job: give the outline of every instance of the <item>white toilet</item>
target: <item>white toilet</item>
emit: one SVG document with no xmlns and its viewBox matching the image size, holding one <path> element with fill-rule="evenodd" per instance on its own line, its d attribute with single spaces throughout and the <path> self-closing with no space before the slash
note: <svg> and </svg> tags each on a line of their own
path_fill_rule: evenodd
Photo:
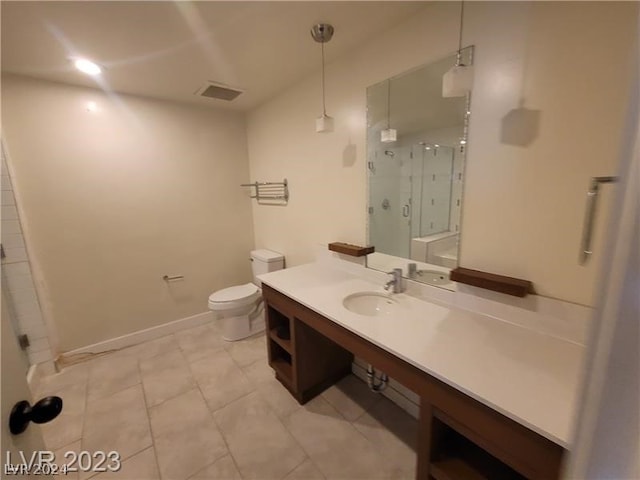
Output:
<svg viewBox="0 0 640 480">
<path fill-rule="evenodd" d="M 264 330 L 265 326 L 264 311 L 260 287 L 262 283 L 257 279 L 258 275 L 282 269 L 284 265 L 284 257 L 279 253 L 264 249 L 251 251 L 251 257 L 253 277 L 253 283 L 230 287 L 215 292 L 209 296 L 209 308 L 222 318 L 223 328 L 223 338 L 228 341 L 234 341 L 242 339 Z"/>
</svg>

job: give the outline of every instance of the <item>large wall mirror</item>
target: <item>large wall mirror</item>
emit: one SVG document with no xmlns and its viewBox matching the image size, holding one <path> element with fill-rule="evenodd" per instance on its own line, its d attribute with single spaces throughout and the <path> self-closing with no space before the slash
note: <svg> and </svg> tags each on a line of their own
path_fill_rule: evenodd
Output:
<svg viewBox="0 0 640 480">
<path fill-rule="evenodd" d="M 367 90 L 367 165 L 368 187 L 368 224 L 369 244 L 374 245 L 377 252 L 367 258 L 369 267 L 386 271 L 401 266 L 407 275 L 416 280 L 446 287 L 450 284 L 447 272 L 457 266 L 467 133 L 470 114 L 470 94 L 456 97 L 442 97 L 442 76 L 457 62 L 454 55 L 369 86 Z M 473 46 L 462 50 L 462 62 L 467 65 L 472 64 Z M 416 263 L 416 272 L 408 272 L 408 263 Z"/>
</svg>

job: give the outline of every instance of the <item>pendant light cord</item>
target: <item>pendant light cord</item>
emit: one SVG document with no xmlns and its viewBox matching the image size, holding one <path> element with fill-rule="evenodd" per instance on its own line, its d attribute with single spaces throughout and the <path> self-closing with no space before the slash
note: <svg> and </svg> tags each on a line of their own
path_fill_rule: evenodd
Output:
<svg viewBox="0 0 640 480">
<path fill-rule="evenodd" d="M 463 30 L 464 8 L 464 0 L 461 1 L 460 15 L 460 19 L 459 40 L 459 46 L 457 54 L 457 58 L 456 65 L 459 66 L 461 65 L 461 61 L 462 39 Z"/>
<path fill-rule="evenodd" d="M 325 68 L 324 47 L 324 40 L 321 44 L 322 67 L 322 96 L 323 112 L 323 116 L 326 116 L 325 94 Z"/>
<path fill-rule="evenodd" d="M 388 80 L 388 86 L 387 105 L 387 129 L 390 129 L 390 115 L 391 97 L 390 99 L 391 91 L 391 82 L 392 81 Z"/>
</svg>

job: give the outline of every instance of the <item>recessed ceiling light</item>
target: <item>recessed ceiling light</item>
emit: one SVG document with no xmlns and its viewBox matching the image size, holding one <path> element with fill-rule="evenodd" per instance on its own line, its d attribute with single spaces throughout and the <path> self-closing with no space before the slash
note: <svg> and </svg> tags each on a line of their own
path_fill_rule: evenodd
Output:
<svg viewBox="0 0 640 480">
<path fill-rule="evenodd" d="M 100 74 L 101 70 L 100 66 L 93 62 L 89 60 L 80 58 L 74 60 L 74 64 L 77 69 L 86 74 L 94 76 Z"/>
</svg>

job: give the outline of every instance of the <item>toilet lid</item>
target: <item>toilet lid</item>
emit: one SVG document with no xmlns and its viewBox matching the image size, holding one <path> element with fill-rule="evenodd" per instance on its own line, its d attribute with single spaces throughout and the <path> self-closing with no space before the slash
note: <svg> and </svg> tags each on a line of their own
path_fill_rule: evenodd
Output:
<svg viewBox="0 0 640 480">
<path fill-rule="evenodd" d="M 209 298 L 209 301 L 221 303 L 222 302 L 231 302 L 241 300 L 251 296 L 258 292 L 258 287 L 252 283 L 248 283 L 244 285 L 236 286 L 223 289 L 213 293 Z"/>
</svg>

